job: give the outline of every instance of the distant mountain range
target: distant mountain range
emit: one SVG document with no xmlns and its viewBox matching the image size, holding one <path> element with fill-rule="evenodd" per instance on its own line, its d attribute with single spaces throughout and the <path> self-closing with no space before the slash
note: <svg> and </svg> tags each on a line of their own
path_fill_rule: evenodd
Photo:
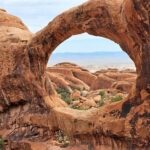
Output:
<svg viewBox="0 0 150 150">
<path fill-rule="evenodd" d="M 52 66 L 58 63 L 64 62 L 68 62 L 75 63 L 80 66 L 81 66 L 89 70 L 93 70 L 96 71 L 100 69 L 109 68 L 127 69 L 134 69 L 135 67 L 133 62 L 128 55 L 124 52 L 123 51 L 117 52 L 99 51 L 101 52 L 90 52 L 86 53 L 80 52 L 74 53 L 69 52 L 59 53 L 53 53 L 49 62 L 48 61 L 48 66 Z"/>
</svg>

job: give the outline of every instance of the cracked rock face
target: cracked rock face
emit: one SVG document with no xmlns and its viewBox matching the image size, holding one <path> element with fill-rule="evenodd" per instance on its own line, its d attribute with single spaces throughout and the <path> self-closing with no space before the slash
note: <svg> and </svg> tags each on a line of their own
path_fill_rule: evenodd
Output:
<svg viewBox="0 0 150 150">
<path fill-rule="evenodd" d="M 20 149 L 36 149 L 35 142 L 43 144 L 43 148 L 48 149 L 52 145 L 51 140 L 57 130 L 61 130 L 67 133 L 75 143 L 85 144 L 88 143 L 88 147 L 95 149 L 101 149 L 147 149 L 150 147 L 150 87 L 150 0 L 117 0 L 113 1 L 101 0 L 90 0 L 59 15 L 53 20 L 43 29 L 34 35 L 30 32 L 20 19 L 9 14 L 0 8 L 0 33 L 1 37 L 0 42 L 0 125 L 0 134 L 3 138 L 7 139 L 6 148 L 15 150 Z M 58 97 L 52 85 L 50 77 L 46 73 L 46 66 L 51 54 L 59 44 L 73 35 L 79 34 L 86 32 L 92 35 L 104 37 L 110 39 L 119 44 L 134 62 L 137 70 L 137 78 L 135 87 L 124 101 L 109 105 L 100 109 L 93 109 L 85 111 L 77 110 L 73 110 L 67 107 L 65 103 Z"/>
</svg>

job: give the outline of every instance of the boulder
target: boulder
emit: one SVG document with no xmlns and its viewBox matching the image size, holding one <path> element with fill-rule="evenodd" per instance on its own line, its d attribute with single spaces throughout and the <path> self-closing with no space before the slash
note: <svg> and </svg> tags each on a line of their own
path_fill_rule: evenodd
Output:
<svg viewBox="0 0 150 150">
<path fill-rule="evenodd" d="M 124 92 L 129 93 L 133 85 L 131 82 L 123 81 L 119 81 L 117 82 L 113 84 L 112 83 L 112 87 L 120 91 Z"/>
<path fill-rule="evenodd" d="M 81 92 L 81 96 L 85 97 L 88 93 L 88 91 L 84 91 L 86 90 L 82 91 Z"/>
<path fill-rule="evenodd" d="M 101 96 L 99 95 L 96 96 L 92 99 L 96 102 L 102 101 L 101 100 Z"/>
<path fill-rule="evenodd" d="M 94 100 L 90 99 L 85 101 L 84 101 L 82 105 L 83 108 L 88 108 L 96 106 L 96 104 Z"/>
<path fill-rule="evenodd" d="M 70 98 L 71 99 L 79 99 L 80 97 L 81 92 L 79 90 L 75 90 L 71 93 Z"/>
<path fill-rule="evenodd" d="M 78 106 L 79 106 L 80 102 L 79 100 L 75 100 L 74 102 L 73 100 L 73 105 Z"/>
</svg>

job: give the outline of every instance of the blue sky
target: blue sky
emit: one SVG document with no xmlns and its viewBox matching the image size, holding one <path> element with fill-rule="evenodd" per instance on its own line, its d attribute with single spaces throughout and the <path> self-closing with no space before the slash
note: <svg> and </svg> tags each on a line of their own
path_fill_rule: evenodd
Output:
<svg viewBox="0 0 150 150">
<path fill-rule="evenodd" d="M 78 5 L 81 4 L 87 0 L 42 0 L 0 0 L 0 7 L 7 10 L 10 13 L 21 18 L 26 25 L 27 25 L 31 32 L 35 33 L 47 25 L 51 20 L 64 11 L 68 9 Z M 64 42 L 60 45 L 59 45 L 55 51 L 56 52 L 85 52 L 104 51 L 121 51 L 120 47 L 117 44 L 110 40 L 99 37 L 92 36 L 85 33 L 83 34 L 74 36 Z"/>
</svg>

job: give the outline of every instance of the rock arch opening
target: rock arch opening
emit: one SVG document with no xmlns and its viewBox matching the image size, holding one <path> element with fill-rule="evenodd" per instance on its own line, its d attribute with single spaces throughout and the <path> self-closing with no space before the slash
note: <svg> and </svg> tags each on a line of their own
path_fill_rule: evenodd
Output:
<svg viewBox="0 0 150 150">
<path fill-rule="evenodd" d="M 90 35 L 86 33 L 81 33 L 83 34 L 75 35 L 73 36 L 63 42 L 59 45 L 58 46 L 51 55 L 48 62 L 47 67 L 50 67 L 56 64 L 66 62 L 74 63 L 89 70 L 93 72 L 96 71 L 103 69 L 112 68 L 116 68 L 121 70 L 130 69 L 135 69 L 135 67 L 134 63 L 128 55 L 122 50 L 118 44 L 108 39 L 97 36 Z"/>
<path fill-rule="evenodd" d="M 149 17 L 148 0 L 144 4 L 141 0 L 137 3 L 133 0 L 115 1 L 111 4 L 107 1 L 93 0 L 95 1 L 88 1 L 79 6 L 73 8 L 63 13 L 58 16 L 43 29 L 36 34 L 29 43 L 27 47 L 27 51 L 29 58 L 29 67 L 31 72 L 35 77 L 36 80 L 41 81 L 41 78 L 46 80 L 45 74 L 47 63 L 51 54 L 56 48 L 59 45 L 64 41 L 74 35 L 75 35 L 87 32 L 88 34 L 107 38 L 119 44 L 121 48 L 125 51 L 134 62 L 136 67 L 137 77 L 135 88 L 130 92 L 129 96 L 126 100 L 122 105 L 122 116 L 125 117 L 130 111 L 133 106 L 140 105 L 146 100 L 150 98 L 150 80 L 149 75 L 150 65 L 150 61 L 148 57 L 149 55 Z M 142 6 L 142 10 L 137 6 L 138 4 Z M 43 89 L 46 84 L 41 83 Z M 143 20 L 143 23 L 140 21 Z"/>
<path fill-rule="evenodd" d="M 44 74 L 49 57 L 59 44 L 60 45 L 63 41 L 69 38 L 73 35 L 75 35 L 87 32 L 88 34 L 107 38 L 119 44 L 122 49 L 128 54 L 135 64 L 138 77 L 136 81 L 135 89 L 130 93 L 130 98 L 125 107 L 129 108 L 126 113 L 128 113 L 131 107 L 138 101 L 143 102 L 142 98 L 145 99 L 145 95 L 143 98 L 142 89 L 146 94 L 146 99 L 149 95 L 149 85 L 150 79 L 144 76 L 149 76 L 149 59 L 147 58 L 149 46 L 148 29 L 148 24 L 142 25 L 144 24 L 138 23 L 139 19 L 138 15 L 134 17 L 136 21 L 133 22 L 132 19 L 131 13 L 127 13 L 131 11 L 133 12 L 138 10 L 134 7 L 135 3 L 128 3 L 128 0 L 124 1 L 124 3 L 121 1 L 115 1 L 113 5 L 109 5 L 109 2 L 105 1 L 101 3 L 97 1 L 89 1 L 77 7 L 75 7 L 59 15 L 42 30 L 36 34 L 37 35 L 33 38 L 28 46 L 28 52 L 30 59 L 30 67 L 32 72 L 39 78 Z M 138 28 L 134 28 L 134 25 L 136 25 L 138 24 Z M 144 5 L 143 5 L 144 9 L 148 8 Z M 139 27 L 141 31 L 139 35 Z M 134 23 L 137 21 L 137 24 Z M 109 8 L 106 7 L 109 6 Z"/>
<path fill-rule="evenodd" d="M 50 58 L 48 64 L 47 72 L 58 94 L 61 98 L 63 100 L 72 108 L 81 109 L 88 109 L 94 107 L 98 107 L 103 106 L 107 104 L 111 104 L 113 102 L 122 100 L 126 98 L 131 90 L 132 86 L 135 85 L 136 77 L 135 67 L 133 63 L 127 54 L 120 49 L 119 45 L 107 39 L 93 36 L 86 34 L 82 34 L 71 37 L 71 39 L 67 40 L 62 43 L 55 49 L 56 53 L 52 53 Z M 90 39 L 84 39 L 88 37 Z"/>
</svg>

